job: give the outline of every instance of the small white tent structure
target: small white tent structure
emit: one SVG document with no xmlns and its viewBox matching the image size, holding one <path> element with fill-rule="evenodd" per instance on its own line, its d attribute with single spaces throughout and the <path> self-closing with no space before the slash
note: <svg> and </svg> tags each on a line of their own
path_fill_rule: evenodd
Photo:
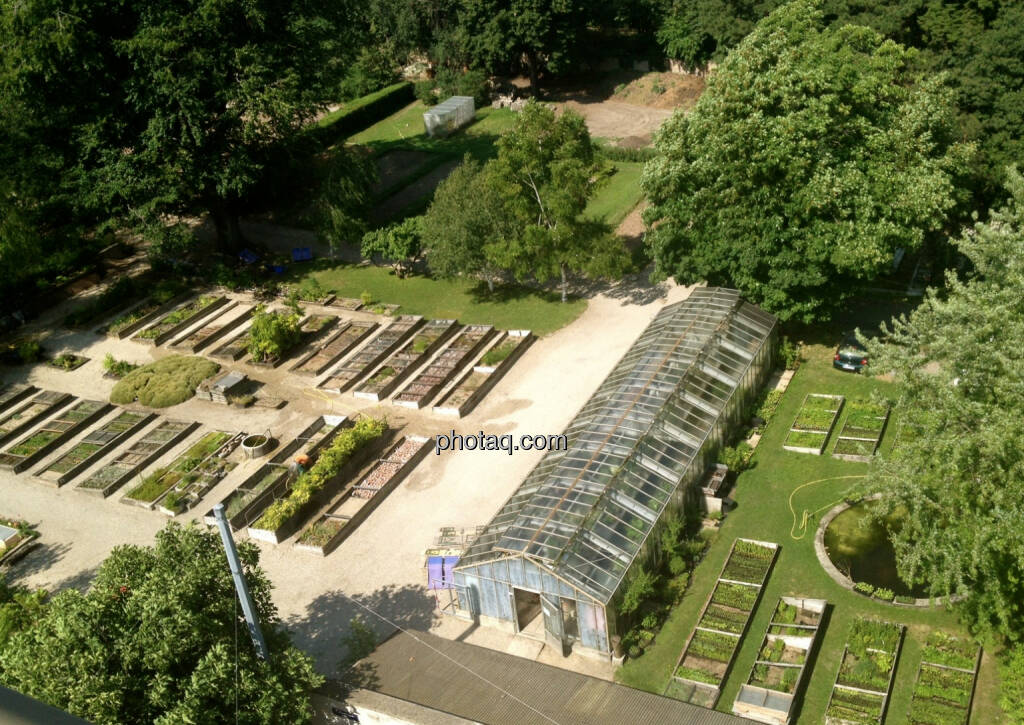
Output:
<svg viewBox="0 0 1024 725">
<path fill-rule="evenodd" d="M 475 106 L 473 96 L 452 96 L 441 103 L 431 108 L 423 114 L 425 129 L 428 136 L 433 137 L 443 137 L 448 135 L 472 121 L 475 116 Z"/>
</svg>

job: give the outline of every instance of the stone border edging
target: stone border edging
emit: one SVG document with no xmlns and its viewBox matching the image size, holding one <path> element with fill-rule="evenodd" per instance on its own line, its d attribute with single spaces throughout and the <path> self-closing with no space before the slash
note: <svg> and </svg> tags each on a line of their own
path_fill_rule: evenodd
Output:
<svg viewBox="0 0 1024 725">
<path fill-rule="evenodd" d="M 951 597 L 927 598 L 916 598 L 912 604 L 893 601 L 889 602 L 864 595 L 856 591 L 853 581 L 837 569 L 829 557 L 824 545 L 824 533 L 828 526 L 837 516 L 850 508 L 863 502 L 882 499 L 882 493 L 876 493 L 863 497 L 856 502 L 850 503 L 845 501 L 829 510 L 822 518 L 815 535 L 814 545 L 815 553 L 820 565 L 833 580 L 843 588 L 860 595 L 872 601 L 899 607 L 927 607 L 940 605 L 947 601 L 954 602 L 962 600 L 965 595 L 959 595 Z"/>
</svg>

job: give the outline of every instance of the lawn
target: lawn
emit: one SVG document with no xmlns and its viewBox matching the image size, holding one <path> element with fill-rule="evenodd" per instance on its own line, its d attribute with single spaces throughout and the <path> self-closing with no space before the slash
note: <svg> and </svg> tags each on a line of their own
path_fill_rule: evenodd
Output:
<svg viewBox="0 0 1024 725">
<path fill-rule="evenodd" d="M 839 665 L 850 624 L 856 616 L 867 616 L 907 625 L 908 629 L 897 667 L 891 703 L 885 721 L 887 725 L 905 725 L 923 645 L 931 628 L 940 628 L 965 636 L 954 614 L 943 609 L 906 609 L 873 601 L 839 587 L 820 567 L 812 546 L 819 517 L 843 498 L 844 491 L 865 473 L 868 464 L 833 459 L 830 454 L 836 435 L 829 436 L 824 456 L 818 457 L 784 451 L 781 444 L 807 392 L 841 394 L 851 398 L 867 398 L 874 390 L 886 396 L 896 393 L 891 385 L 858 375 L 836 371 L 831 366 L 832 349 L 816 345 L 807 351 L 808 358 L 793 379 L 756 450 L 751 468 L 740 476 L 733 496 L 739 505 L 726 518 L 704 561 L 695 570 L 691 587 L 680 605 L 672 612 L 654 644 L 639 659 L 625 663 L 617 678 L 627 685 L 662 693 L 681 650 L 736 536 L 780 543 L 780 554 L 730 674 L 724 684 L 718 709 L 729 712 L 740 686 L 746 680 L 772 613 L 772 603 L 785 594 L 827 599 L 831 605 L 819 652 L 810 659 L 811 676 L 796 723 L 821 723 Z M 995 667 L 987 653 L 980 675 L 971 722 L 994 723 L 1003 721 L 996 700 Z M 891 447 L 898 426 L 889 425 L 879 448 L 883 456 Z M 843 425 L 848 412 L 844 410 L 837 424 Z M 805 511 L 810 519 L 803 525 Z"/>
<path fill-rule="evenodd" d="M 412 149 L 461 158 L 464 154 L 469 153 L 475 158 L 483 160 L 495 155 L 494 145 L 498 137 L 511 127 L 515 117 L 515 113 L 507 109 L 477 108 L 476 118 L 470 125 L 446 138 L 430 138 L 426 136 L 422 116 L 426 109 L 422 102 L 416 101 L 397 112 L 349 138 L 348 143 L 367 146 L 379 154 L 395 148 Z"/>
<path fill-rule="evenodd" d="M 642 194 L 639 183 L 643 167 L 643 163 L 614 162 L 615 171 L 605 183 L 599 188 L 586 207 L 585 215 L 604 221 L 614 228 L 623 220 L 642 198 Z"/>
<path fill-rule="evenodd" d="M 401 305 L 400 314 L 414 314 L 433 319 L 455 319 L 464 324 L 489 324 L 501 329 L 528 329 L 539 335 L 548 334 L 572 322 L 586 309 L 586 300 L 574 299 L 562 304 L 558 293 L 532 290 L 519 287 L 498 287 L 492 296 L 474 282 L 463 280 L 439 280 L 421 276 L 400 279 L 387 267 L 339 265 L 308 273 L 324 287 L 343 297 L 359 298 L 363 292 L 369 292 L 376 302 Z"/>
</svg>

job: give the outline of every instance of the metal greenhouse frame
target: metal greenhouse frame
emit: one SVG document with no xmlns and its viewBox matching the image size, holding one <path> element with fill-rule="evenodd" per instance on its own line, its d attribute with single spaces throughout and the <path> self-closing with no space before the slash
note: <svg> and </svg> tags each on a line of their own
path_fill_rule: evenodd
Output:
<svg viewBox="0 0 1024 725">
<path fill-rule="evenodd" d="M 535 613 L 538 598 L 546 639 L 567 649 L 577 646 L 609 654 L 611 637 L 619 630 L 617 606 L 627 573 L 635 563 L 648 564 L 657 557 L 657 535 L 664 512 L 694 504 L 694 488 L 770 372 L 775 348 L 777 319 L 740 299 L 737 291 L 720 288 L 697 288 L 686 300 L 664 307 L 567 427 L 568 449 L 548 452 L 460 559 L 453 576 L 461 614 L 521 632 L 523 612 Z"/>
</svg>

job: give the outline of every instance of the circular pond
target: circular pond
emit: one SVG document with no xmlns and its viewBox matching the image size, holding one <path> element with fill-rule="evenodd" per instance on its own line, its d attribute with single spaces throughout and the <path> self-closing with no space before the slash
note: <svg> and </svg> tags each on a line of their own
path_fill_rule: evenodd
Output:
<svg viewBox="0 0 1024 725">
<path fill-rule="evenodd" d="M 827 525 L 824 532 L 824 546 L 828 557 L 836 568 L 855 582 L 865 582 L 879 588 L 889 589 L 897 595 L 919 598 L 928 597 L 927 585 L 909 586 L 901 580 L 897 572 L 894 548 L 890 540 L 890 533 L 900 525 L 898 519 L 891 516 L 884 521 L 868 521 L 874 501 L 865 500 L 851 506 L 837 514 Z"/>
</svg>

